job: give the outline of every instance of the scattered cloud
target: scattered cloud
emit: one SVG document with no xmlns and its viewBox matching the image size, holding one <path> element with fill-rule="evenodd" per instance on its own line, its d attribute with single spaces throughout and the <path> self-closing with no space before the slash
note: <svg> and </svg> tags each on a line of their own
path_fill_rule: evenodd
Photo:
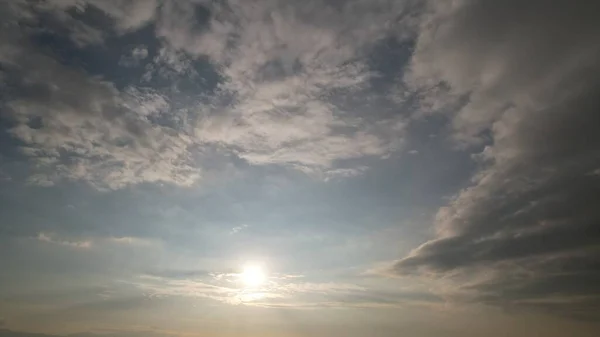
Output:
<svg viewBox="0 0 600 337">
<path fill-rule="evenodd" d="M 361 174 L 365 172 L 368 168 L 369 167 L 363 166 L 359 166 L 361 167 L 349 168 L 343 168 L 333 169 L 325 172 L 325 178 L 324 180 L 326 181 L 338 178 L 344 178 L 356 176 Z"/>
<path fill-rule="evenodd" d="M 123 55 L 119 61 L 119 65 L 126 67 L 131 67 L 140 65 L 141 61 L 142 61 L 148 57 L 148 48 L 144 45 L 133 47 L 131 51 L 128 55 Z"/>
<path fill-rule="evenodd" d="M 229 233 L 232 235 L 236 234 L 240 232 L 249 227 L 247 224 L 242 224 L 241 226 L 237 226 L 231 229 Z"/>
<path fill-rule="evenodd" d="M 12 89 L 5 98 L 9 116 L 14 122 L 10 134 L 23 143 L 22 151 L 38 165 L 29 182 L 48 187 L 63 179 L 88 182 L 100 189 L 117 189 L 144 182 L 165 182 L 188 187 L 202 178 L 202 164 L 197 159 L 204 148 L 218 147 L 254 165 L 281 165 L 327 179 L 353 176 L 365 171 L 363 163 L 357 168 L 344 167 L 343 160 L 386 158 L 402 146 L 406 123 L 402 117 L 393 114 L 375 122 L 336 102 L 351 95 L 379 95 L 367 90 L 374 75 L 367 62 L 369 52 L 378 40 L 395 34 L 405 23 L 395 17 L 408 5 L 397 1 L 351 1 L 339 7 L 316 1 L 301 5 L 276 1 L 262 1 L 260 5 L 234 1 L 227 4 L 215 2 L 167 2 L 160 5 L 155 1 L 86 1 L 41 2 L 31 7 L 20 2 L 6 5 L 7 28 L 0 38 L 6 47 L 0 53 L 4 77 Z M 120 35 L 140 29 L 153 21 L 157 54 L 150 60 L 149 45 L 143 44 L 130 46 L 117 64 L 131 68 L 148 62 L 141 81 L 122 88 L 109 79 L 92 76 L 87 69 L 71 65 L 34 43 L 37 31 L 23 28 L 42 17 L 57 18 L 55 34 L 70 31 L 80 49 L 91 43 L 103 44 L 106 36 Z M 219 77 L 216 89 L 203 92 L 184 92 L 178 87 L 161 90 L 143 85 L 157 76 L 170 76 L 174 83 L 193 77 L 199 82 L 210 80 L 199 75 L 199 64 L 213 68 Z M 108 27 L 81 16 L 93 10 L 103 13 L 111 20 Z M 180 102 L 185 95 L 198 97 L 182 108 Z"/>
<path fill-rule="evenodd" d="M 340 12 L 328 7 L 318 9 L 322 15 L 307 15 L 317 4 L 302 6 L 265 1 L 258 5 L 237 1 L 226 6 L 205 7 L 190 3 L 173 3 L 163 7 L 164 12 L 157 29 L 174 50 L 183 50 L 191 54 L 204 55 L 220 68 L 225 79 L 220 92 L 229 104 L 224 106 L 217 100 L 196 126 L 196 135 L 201 141 L 225 146 L 249 162 L 256 165 L 281 164 L 312 172 L 324 172 L 335 168 L 336 161 L 367 156 L 382 157 L 395 149 L 403 135 L 391 131 L 397 123 L 376 127 L 359 118 L 346 118 L 342 109 L 332 103 L 331 98 L 336 95 L 349 95 L 366 85 L 371 75 L 360 57 L 373 41 L 384 36 L 393 17 L 388 10 L 401 6 L 394 2 L 382 2 L 374 6 L 368 6 L 362 1 L 349 2 Z M 369 32 L 352 30 L 352 25 L 358 20 L 370 20 L 372 28 Z M 204 20 L 197 18 L 198 6 L 208 15 Z"/>
<path fill-rule="evenodd" d="M 134 89 L 121 93 L 112 83 L 91 77 L 79 69 L 67 67 L 29 43 L 28 38 L 19 27 L 19 20 L 14 20 L 15 29 L 6 31 L 0 38 L 9 48 L 0 53 L 0 61 L 5 68 L 6 84 L 11 88 L 6 105 L 14 125 L 9 134 L 23 142 L 22 152 L 37 164 L 37 172 L 30 177 L 30 182 L 49 187 L 60 179 L 82 180 L 104 189 L 114 189 L 141 182 L 168 182 L 180 185 L 190 185 L 200 177 L 200 171 L 193 163 L 187 148 L 191 143 L 190 137 L 153 123 L 148 119 L 148 115 L 168 108 L 167 104 L 158 94 Z M 132 100 L 137 100 L 137 104 L 131 104 Z"/>
<path fill-rule="evenodd" d="M 198 51 L 209 50 L 212 61 L 222 66 L 226 81 L 223 86 L 224 93 L 234 97 L 236 103 L 222 110 L 220 114 L 208 114 L 197 127 L 198 137 L 204 141 L 218 143 L 231 148 L 241 157 L 254 164 L 277 164 L 290 165 L 306 171 L 321 172 L 336 170 L 336 161 L 367 156 L 381 157 L 393 151 L 401 138 L 401 133 L 391 131 L 396 125 L 393 121 L 385 127 L 372 125 L 358 117 L 346 117 L 343 110 L 332 103 L 331 97 L 342 94 L 350 95 L 366 85 L 372 75 L 360 57 L 373 41 L 384 36 L 387 26 L 392 18 L 386 10 L 395 5 L 367 6 L 362 2 L 350 2 L 340 11 L 325 7 L 316 12 L 323 15 L 304 16 L 314 5 L 299 6 L 265 2 L 260 6 L 239 3 L 233 6 L 232 13 L 239 25 L 213 20 L 210 25 L 229 29 L 211 31 L 195 41 L 229 41 L 229 36 L 238 36 L 233 48 L 213 50 L 211 45 Z M 351 27 L 358 21 L 368 19 L 374 23 L 371 31 L 353 31 Z M 344 128 L 347 132 L 335 132 Z M 393 137 L 385 137 L 393 133 Z"/>
</svg>

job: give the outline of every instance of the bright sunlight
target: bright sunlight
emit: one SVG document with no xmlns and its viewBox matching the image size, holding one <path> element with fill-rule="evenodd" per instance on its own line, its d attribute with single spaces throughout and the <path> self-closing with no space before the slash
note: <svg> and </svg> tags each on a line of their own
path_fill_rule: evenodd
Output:
<svg viewBox="0 0 600 337">
<path fill-rule="evenodd" d="M 246 287 L 255 287 L 259 286 L 265 282 L 266 278 L 266 274 L 264 270 L 261 266 L 257 265 L 246 265 L 239 277 Z"/>
</svg>

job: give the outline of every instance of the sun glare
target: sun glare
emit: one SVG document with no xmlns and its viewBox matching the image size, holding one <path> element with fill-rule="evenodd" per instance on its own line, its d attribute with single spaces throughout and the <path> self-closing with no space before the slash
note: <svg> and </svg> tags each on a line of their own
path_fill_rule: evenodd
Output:
<svg viewBox="0 0 600 337">
<path fill-rule="evenodd" d="M 266 279 L 266 275 L 264 271 L 260 266 L 256 265 L 246 265 L 240 275 L 241 282 L 242 281 L 246 287 L 255 287 L 260 285 L 264 283 Z"/>
</svg>

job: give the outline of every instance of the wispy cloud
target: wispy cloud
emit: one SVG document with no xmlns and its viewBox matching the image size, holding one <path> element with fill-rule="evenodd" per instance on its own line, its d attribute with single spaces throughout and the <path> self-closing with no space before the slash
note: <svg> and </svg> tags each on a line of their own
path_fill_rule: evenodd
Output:
<svg viewBox="0 0 600 337">
<path fill-rule="evenodd" d="M 60 245 L 75 248 L 81 248 L 86 249 L 92 247 L 92 242 L 87 240 L 83 241 L 71 240 L 67 240 L 58 238 L 54 235 L 52 235 L 40 232 L 36 238 L 39 241 Z"/>
<path fill-rule="evenodd" d="M 141 246 L 150 246 L 155 245 L 158 243 L 156 241 L 142 238 L 132 237 L 111 237 L 106 240 L 109 242 L 114 243 L 122 245 Z"/>
<path fill-rule="evenodd" d="M 131 237 L 101 237 L 79 238 L 66 238 L 63 236 L 53 233 L 39 232 L 36 238 L 39 241 L 60 245 L 68 247 L 88 249 L 94 247 L 101 249 L 107 248 L 108 245 L 113 245 L 137 247 L 147 247 L 160 245 L 158 241 L 143 238 Z"/>
<path fill-rule="evenodd" d="M 181 271 L 176 273 L 170 272 L 150 273 L 142 276 L 130 283 L 142 291 L 148 296 L 155 296 L 196 297 L 208 299 L 231 305 L 239 305 L 256 306 L 268 308 L 293 308 L 297 309 L 318 308 L 383 307 L 398 307 L 409 304 L 420 305 L 436 305 L 443 300 L 432 294 L 419 292 L 383 292 L 356 284 L 337 282 L 311 282 L 300 275 L 274 274 L 269 276 L 263 285 L 255 287 L 246 287 L 241 279 L 241 274 L 231 273 Z"/>
<path fill-rule="evenodd" d="M 229 233 L 232 235 L 236 234 L 240 232 L 249 227 L 247 224 L 243 224 L 239 226 L 237 226 L 232 228 Z"/>
</svg>

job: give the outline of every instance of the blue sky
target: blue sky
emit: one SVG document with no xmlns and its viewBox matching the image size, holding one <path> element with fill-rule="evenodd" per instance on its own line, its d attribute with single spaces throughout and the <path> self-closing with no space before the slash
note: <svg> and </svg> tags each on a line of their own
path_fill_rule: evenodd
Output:
<svg viewBox="0 0 600 337">
<path fill-rule="evenodd" d="M 0 336 L 33 334 L 88 336 L 104 335 L 211 336 L 395 336 L 564 335 L 591 336 L 596 329 L 600 294 L 599 241 L 600 144 L 598 110 L 600 28 L 594 15 L 598 5 L 560 1 L 402 1 L 398 0 L 222 1 L 94 0 L 20 1 L 1 2 L 0 6 Z M 258 268 L 262 282 L 248 281 L 248 268 Z"/>
</svg>

